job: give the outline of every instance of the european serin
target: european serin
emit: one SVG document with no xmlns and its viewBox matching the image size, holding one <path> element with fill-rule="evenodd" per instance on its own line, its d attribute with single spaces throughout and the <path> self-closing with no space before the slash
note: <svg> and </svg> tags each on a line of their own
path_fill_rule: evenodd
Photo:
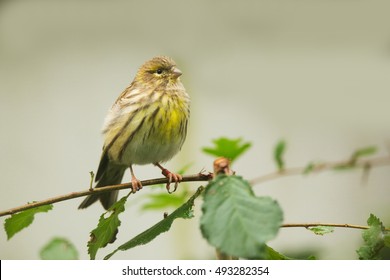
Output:
<svg viewBox="0 0 390 280">
<path fill-rule="evenodd" d="M 167 186 L 168 192 L 170 182 L 175 182 L 175 189 L 182 178 L 179 174 L 175 174 L 162 167 L 160 163 L 170 160 L 181 148 L 186 137 L 187 127 L 190 111 L 190 100 L 180 80 L 182 73 L 171 58 L 164 56 L 159 56 L 153 58 L 142 65 L 139 69 L 132 83 L 126 88 L 113 105 L 108 113 L 103 126 L 104 146 L 99 166 L 96 175 L 97 188 L 109 185 L 120 184 L 126 169 L 130 168 L 133 193 L 142 188 L 141 182 L 134 176 L 133 164 L 143 165 L 152 163 L 161 169 L 163 174 L 169 179 Z M 99 199 L 106 210 L 117 200 L 118 191 L 111 192 L 97 195 L 90 195 L 80 204 L 79 209 L 86 208 Z"/>
</svg>

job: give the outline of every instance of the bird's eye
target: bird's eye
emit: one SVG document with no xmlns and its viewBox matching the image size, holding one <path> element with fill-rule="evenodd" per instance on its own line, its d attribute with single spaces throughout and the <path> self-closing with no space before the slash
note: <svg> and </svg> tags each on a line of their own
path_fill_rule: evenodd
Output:
<svg viewBox="0 0 390 280">
<path fill-rule="evenodd" d="M 156 70 L 156 73 L 160 75 L 161 73 L 162 75 L 163 70 L 160 68 Z"/>
</svg>

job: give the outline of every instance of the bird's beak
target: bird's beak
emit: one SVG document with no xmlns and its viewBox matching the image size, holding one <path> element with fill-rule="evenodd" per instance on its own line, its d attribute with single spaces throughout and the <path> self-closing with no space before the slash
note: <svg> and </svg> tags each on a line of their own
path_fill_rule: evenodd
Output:
<svg viewBox="0 0 390 280">
<path fill-rule="evenodd" d="M 173 67 L 172 72 L 174 77 L 177 78 L 181 76 L 182 74 L 182 72 L 180 71 L 181 70 L 175 67 Z"/>
</svg>

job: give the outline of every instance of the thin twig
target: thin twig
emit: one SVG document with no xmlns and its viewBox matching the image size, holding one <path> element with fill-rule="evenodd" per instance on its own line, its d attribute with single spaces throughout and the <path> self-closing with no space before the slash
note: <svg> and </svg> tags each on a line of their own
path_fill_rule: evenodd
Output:
<svg viewBox="0 0 390 280">
<path fill-rule="evenodd" d="M 353 229 L 363 229 L 363 230 L 371 228 L 369 226 L 355 225 L 351 224 L 347 224 L 327 223 L 299 223 L 293 224 L 295 223 L 290 223 L 288 224 L 283 224 L 281 227 L 289 228 L 294 227 L 303 227 L 307 229 L 311 228 L 312 227 L 324 226 L 331 227 L 350 228 Z M 385 231 L 390 231 L 390 228 L 384 228 Z"/>
<path fill-rule="evenodd" d="M 0 217 L 3 216 L 9 215 L 29 209 L 44 205 L 56 203 L 67 200 L 89 195 L 94 194 L 99 194 L 116 190 L 128 189 L 132 187 L 132 183 L 124 183 L 126 184 L 121 184 L 91 189 L 85 191 L 75 192 L 51 198 L 36 202 L 30 203 L 17 207 L 0 212 Z M 212 178 L 211 174 L 198 173 L 198 174 L 183 176 L 182 182 L 199 181 L 208 181 Z M 168 183 L 168 178 L 156 178 L 158 179 L 153 179 L 141 181 L 143 186 L 147 186 L 160 184 L 164 184 Z"/>
<path fill-rule="evenodd" d="M 324 171 L 333 170 L 344 167 L 347 168 L 367 168 L 367 166 L 373 167 L 386 166 L 390 165 L 390 156 L 380 157 L 364 160 L 360 160 L 352 163 L 350 160 L 314 164 L 312 168 L 308 174 L 314 173 L 318 173 Z M 305 172 L 307 167 L 294 167 L 290 168 L 287 168 L 280 171 L 273 172 L 259 177 L 251 180 L 250 183 L 252 185 L 259 184 L 279 178 L 284 176 L 303 175 Z"/>
<path fill-rule="evenodd" d="M 344 224 L 326 223 L 299 223 L 293 224 L 295 223 L 288 223 L 290 224 L 285 224 L 280 227 L 284 227 L 286 228 L 297 227 L 303 227 L 307 229 L 311 227 L 323 226 L 332 227 L 339 227 L 357 229 L 367 229 L 371 228 L 369 226 L 365 226 L 348 224 Z"/>
</svg>

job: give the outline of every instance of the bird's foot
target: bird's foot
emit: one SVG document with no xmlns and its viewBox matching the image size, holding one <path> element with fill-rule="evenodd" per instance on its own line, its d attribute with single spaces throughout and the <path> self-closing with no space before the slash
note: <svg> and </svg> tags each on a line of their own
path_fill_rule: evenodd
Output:
<svg viewBox="0 0 390 280">
<path fill-rule="evenodd" d="M 182 181 L 182 176 L 179 174 L 173 173 L 166 169 L 164 169 L 163 168 L 162 173 L 168 180 L 168 184 L 167 182 L 166 188 L 169 194 L 170 194 L 176 191 L 179 183 Z M 172 192 L 170 189 L 170 185 L 173 181 L 175 183 Z"/>
<path fill-rule="evenodd" d="M 132 176 L 131 182 L 132 186 L 132 193 L 135 193 L 141 189 L 142 189 L 142 185 L 141 183 L 136 177 Z"/>
<path fill-rule="evenodd" d="M 176 191 L 177 188 L 179 183 L 181 182 L 183 178 L 182 177 L 180 174 L 173 173 L 171 172 L 167 169 L 163 167 L 158 163 L 156 163 L 154 164 L 162 170 L 162 174 L 168 179 L 168 184 L 167 182 L 166 188 L 169 194 L 170 194 Z M 173 181 L 175 184 L 172 192 L 170 189 L 170 185 Z"/>
</svg>

